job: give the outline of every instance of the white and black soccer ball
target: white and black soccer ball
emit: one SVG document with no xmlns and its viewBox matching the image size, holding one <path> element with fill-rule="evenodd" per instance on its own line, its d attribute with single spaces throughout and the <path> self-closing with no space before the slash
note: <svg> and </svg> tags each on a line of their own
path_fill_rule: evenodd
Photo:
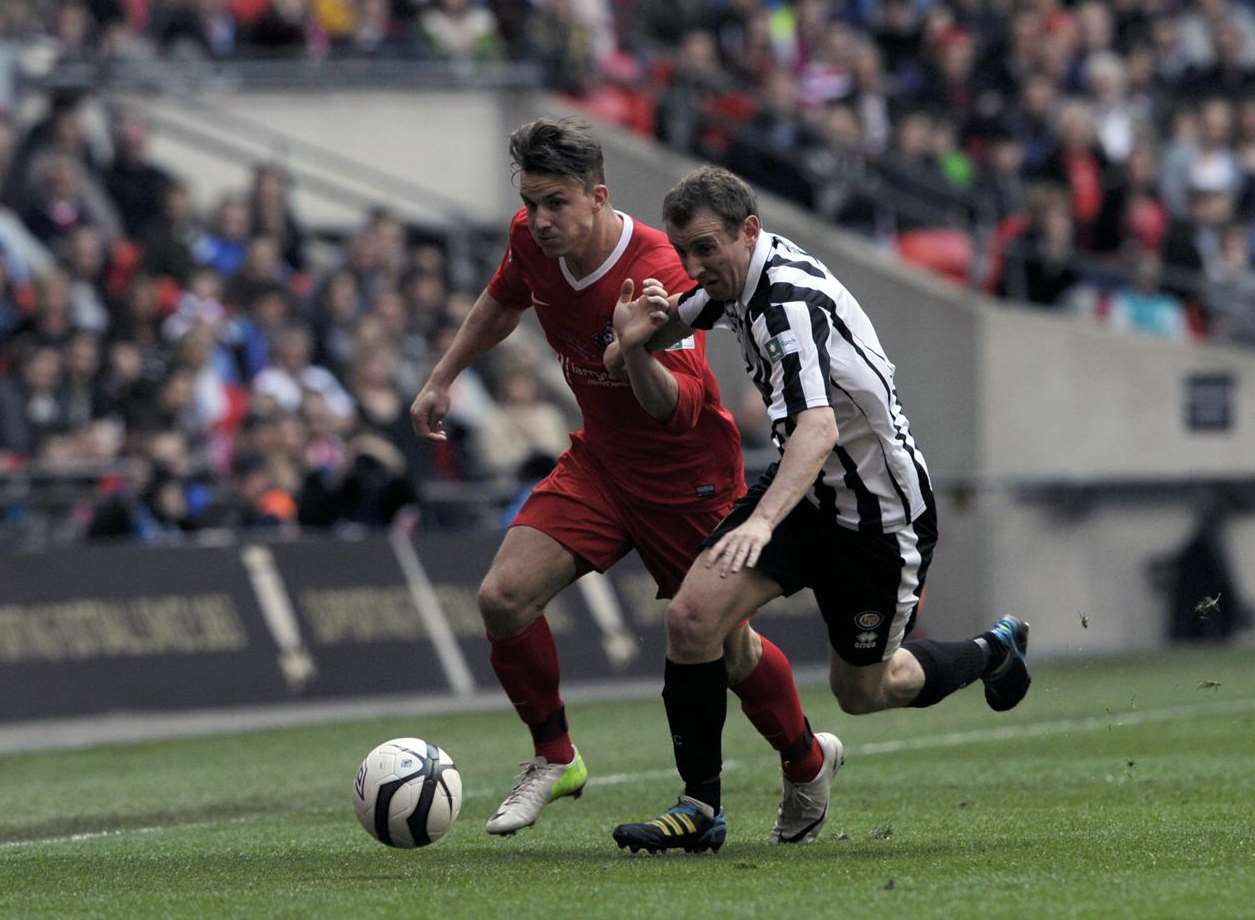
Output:
<svg viewBox="0 0 1255 920">
<path fill-rule="evenodd" d="M 396 738 L 381 744 L 372 750 L 361 763 L 354 782 L 354 805 L 358 820 L 368 833 L 386 845 L 401 848 L 425 847 L 439 839 L 451 828 L 460 810 L 462 795 L 461 777 L 451 757 L 438 746 L 418 738 Z"/>
</svg>

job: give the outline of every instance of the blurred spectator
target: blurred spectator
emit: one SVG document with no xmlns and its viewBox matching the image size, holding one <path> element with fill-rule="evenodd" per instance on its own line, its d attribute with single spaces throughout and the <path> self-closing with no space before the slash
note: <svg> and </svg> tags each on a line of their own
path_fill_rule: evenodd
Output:
<svg viewBox="0 0 1255 920">
<path fill-rule="evenodd" d="M 30 165 L 31 189 L 23 219 L 29 231 L 43 244 L 53 248 L 78 227 L 95 226 L 106 240 L 111 241 L 120 235 L 121 225 L 110 203 L 88 179 L 81 164 L 66 153 L 45 152 Z"/>
<path fill-rule="evenodd" d="M 551 0 L 539 6 L 530 18 L 526 33 L 528 57 L 535 60 L 543 69 L 547 84 L 555 90 L 576 95 L 584 95 L 594 88 L 598 76 L 596 38 L 593 29 L 578 17 L 572 0 Z"/>
<path fill-rule="evenodd" d="M 1174 338 L 1184 338 L 1189 331 L 1183 304 L 1177 297 L 1161 288 L 1161 259 L 1154 251 L 1138 250 L 1131 257 L 1131 283 L 1120 287 L 1111 297 L 1109 321 L 1114 327 Z"/>
<path fill-rule="evenodd" d="M 1054 154 L 1047 158 L 1040 171 L 1040 178 L 1065 186 L 1069 190 L 1071 215 L 1075 225 L 1076 245 L 1084 249 L 1095 248 L 1102 243 L 1095 239 L 1095 226 L 1105 205 L 1107 159 L 1097 144 L 1093 115 L 1086 103 L 1070 102 L 1062 108 L 1059 118 L 1059 145 Z"/>
<path fill-rule="evenodd" d="M 1027 204 L 1027 184 L 1024 178 L 1025 146 L 1021 138 L 1002 123 L 993 127 L 986 139 L 987 146 L 985 187 L 993 203 L 993 208 L 998 221 L 1024 214 Z"/>
<path fill-rule="evenodd" d="M 1234 195 L 1229 191 L 1226 177 L 1200 171 L 1193 175 L 1189 198 L 1188 218 L 1171 221 L 1164 237 L 1161 252 L 1167 275 L 1165 287 L 1183 300 L 1190 301 L 1197 296 L 1204 275 L 1217 263 L 1220 253 L 1220 235 L 1222 228 L 1232 220 L 1234 215 Z"/>
<path fill-rule="evenodd" d="M 133 239 L 143 239 L 163 215 L 165 191 L 171 180 L 167 173 L 148 159 L 148 127 L 139 117 L 124 113 L 118 121 L 114 133 L 115 155 L 111 164 L 104 174 L 105 188 L 118 208 L 126 234 Z"/>
<path fill-rule="evenodd" d="M 67 430 L 69 423 L 68 408 L 61 396 L 64 369 L 61 351 L 51 345 L 37 345 L 29 350 L 21 362 L 18 376 L 14 379 L 0 378 L 0 452 L 28 456 L 36 456 L 49 435 Z"/>
<path fill-rule="evenodd" d="M 304 249 L 306 233 L 296 217 L 290 201 L 290 181 L 285 171 L 273 164 L 256 166 L 253 175 L 250 224 L 253 233 L 272 237 L 278 241 L 283 259 L 290 270 L 297 272 L 304 270 L 306 263 Z"/>
<path fill-rule="evenodd" d="M 61 262 L 66 266 L 70 288 L 69 293 L 74 326 L 103 333 L 111 322 L 105 299 L 105 285 L 108 266 L 103 242 L 99 232 L 94 226 L 82 226 L 75 229 L 64 243 Z"/>
<path fill-rule="evenodd" d="M 714 100 L 731 89 L 730 80 L 720 67 L 714 37 L 706 30 L 694 30 L 686 36 L 676 55 L 675 72 L 667 87 L 659 96 L 656 118 L 656 133 L 658 138 L 674 149 L 689 153 L 699 153 L 705 134 L 713 127 L 707 121 L 716 115 L 713 109 Z"/>
<path fill-rule="evenodd" d="M 1230 27 L 1235 34 L 1234 42 L 1242 50 L 1237 59 L 1244 64 L 1251 64 L 1255 55 L 1255 14 L 1244 4 L 1230 0 L 1196 0 L 1183 11 L 1179 21 L 1182 52 L 1192 66 L 1201 68 L 1216 62 L 1222 53 L 1217 33 Z"/>
<path fill-rule="evenodd" d="M 309 393 L 318 394 L 326 403 L 327 410 L 337 419 L 344 423 L 351 421 L 355 409 L 353 400 L 332 373 L 323 367 L 311 364 L 313 342 L 309 331 L 304 325 L 289 325 L 280 332 L 276 339 L 273 365 L 259 372 L 253 380 L 253 390 L 258 396 L 271 398 L 284 411 L 297 411 Z"/>
<path fill-rule="evenodd" d="M 538 455 L 556 459 L 570 444 L 570 429 L 561 413 L 551 404 L 542 400 L 539 383 L 533 370 L 525 366 L 508 367 L 501 375 L 493 392 L 500 411 L 488 414 L 478 432 L 477 448 L 489 472 L 517 476 L 523 462 Z"/>
<path fill-rule="evenodd" d="M 157 277 L 169 277 L 181 286 L 186 284 L 197 266 L 195 253 L 200 241 L 202 232 L 196 220 L 189 189 L 180 181 L 171 181 L 165 185 L 162 217 L 152 224 L 142 243 L 144 272 Z"/>
<path fill-rule="evenodd" d="M 215 216 L 207 232 L 197 236 L 193 256 L 199 264 L 209 267 L 224 277 L 233 276 L 243 267 L 247 253 L 250 235 L 251 225 L 248 208 L 243 198 L 229 193 L 219 203 Z"/>
<path fill-rule="evenodd" d="M 1221 95 L 1233 102 L 1246 98 L 1255 86 L 1255 61 L 1251 60 L 1255 48 L 1255 36 L 1247 30 L 1255 20 L 1247 8 L 1234 5 L 1241 16 L 1223 19 L 1212 26 L 1210 34 L 1212 47 L 1211 60 L 1206 63 L 1198 63 L 1187 70 L 1181 83 L 1184 94 L 1194 97 Z"/>
<path fill-rule="evenodd" d="M 770 75 L 765 86 L 759 108 L 734 138 L 728 152 L 728 166 L 747 180 L 761 188 L 805 205 L 813 205 L 813 190 L 796 155 L 798 151 L 813 147 L 820 142 L 818 136 L 803 120 L 800 113 L 797 88 L 794 78 L 784 70 L 777 70 Z"/>
<path fill-rule="evenodd" d="M 1099 252 L 1114 252 L 1128 241 L 1144 249 L 1159 250 L 1169 223 L 1169 215 L 1159 196 L 1159 169 L 1157 152 L 1147 144 L 1141 144 L 1132 149 L 1122 169 L 1114 171 L 1111 175 L 1098 225 L 1095 229 L 1093 249 Z"/>
<path fill-rule="evenodd" d="M 439 57 L 457 59 L 494 59 L 500 57 L 503 51 L 497 29 L 496 19 L 491 11 L 468 0 L 439 0 L 419 16 L 420 32 L 432 53 Z"/>
<path fill-rule="evenodd" d="M 714 28 L 723 68 L 744 88 L 752 89 L 761 86 L 777 64 L 775 48 L 773 43 L 771 14 L 759 0 L 731 0 L 716 10 Z"/>
<path fill-rule="evenodd" d="M 1057 188 L 1043 187 L 1034 190 L 1029 201 L 1029 224 L 1026 232 L 1009 245 L 1006 255 L 1006 264 L 999 293 L 1017 300 L 1048 306 L 1060 303 L 1079 283 L 1081 278 L 1076 266 L 1073 222 L 1066 193 Z"/>
<path fill-rule="evenodd" d="M 237 24 L 229 9 L 229 0 L 185 0 L 171 8 L 159 12 L 158 38 L 162 46 L 176 56 L 206 56 L 214 58 L 228 57 L 237 50 Z"/>
<path fill-rule="evenodd" d="M 1255 270 L 1252 266 L 1252 253 L 1248 228 L 1240 223 L 1226 225 L 1221 235 L 1219 256 L 1209 273 L 1207 301 L 1211 323 L 1210 330 L 1216 337 L 1250 346 L 1255 346 Z"/>
<path fill-rule="evenodd" d="M 359 319 L 364 311 L 355 276 L 347 270 L 339 270 L 328 278 L 316 299 L 313 316 L 316 334 L 315 361 L 324 365 L 343 378 L 353 359 L 356 331 Z"/>
<path fill-rule="evenodd" d="M 249 46 L 267 54 L 298 54 L 305 50 L 308 22 L 308 0 L 269 0 L 263 11 L 246 32 L 246 40 Z"/>
<path fill-rule="evenodd" d="M 1113 163 L 1122 163 L 1128 156 L 1133 147 L 1138 115 L 1127 97 L 1127 83 L 1125 67 L 1120 58 L 1112 52 L 1102 51 L 1090 55 L 1085 64 L 1085 77 L 1090 92 L 1095 98 L 1094 118 L 1097 139 L 1106 160 Z"/>
</svg>

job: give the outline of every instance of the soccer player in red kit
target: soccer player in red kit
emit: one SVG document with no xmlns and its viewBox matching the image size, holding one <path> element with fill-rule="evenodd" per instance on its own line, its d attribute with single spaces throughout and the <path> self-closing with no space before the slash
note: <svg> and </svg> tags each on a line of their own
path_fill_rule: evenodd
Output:
<svg viewBox="0 0 1255 920">
<path fill-rule="evenodd" d="M 603 361 L 613 338 L 613 312 L 622 287 L 629 279 L 639 291 L 647 277 L 680 287 L 688 278 L 664 234 L 611 207 L 600 146 L 583 121 L 540 119 L 513 132 L 509 147 L 524 205 L 511 222 L 508 246 L 501 264 L 414 401 L 410 414 L 418 436 L 442 441 L 442 422 L 450 406 L 449 389 L 457 374 L 515 330 L 525 310 L 533 308 L 581 408 L 585 425 L 517 514 L 479 590 L 479 602 L 498 679 L 533 738 L 535 756 L 487 824 L 488 833 L 507 835 L 533 824 L 548 801 L 581 793 L 589 773 L 570 737 L 559 685 L 559 658 L 543 609 L 558 592 L 590 570 L 604 571 L 635 548 L 666 598 L 674 594 L 703 542 L 745 489 L 739 437 L 731 415 L 722 407 L 701 332 L 652 357 L 646 373 L 610 374 Z M 772 839 L 782 842 L 813 841 L 826 816 L 830 781 L 840 762 L 840 741 L 826 733 L 813 734 L 803 713 L 787 658 L 772 644 L 742 623 L 725 642 L 728 682 L 752 723 L 780 754 L 784 773 L 784 798 Z"/>
</svg>

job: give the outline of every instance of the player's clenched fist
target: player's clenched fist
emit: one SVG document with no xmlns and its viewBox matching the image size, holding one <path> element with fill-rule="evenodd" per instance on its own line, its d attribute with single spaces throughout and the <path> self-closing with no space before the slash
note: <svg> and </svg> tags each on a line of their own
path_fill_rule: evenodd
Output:
<svg viewBox="0 0 1255 920">
<path fill-rule="evenodd" d="M 653 278 L 645 279 L 640 297 L 634 297 L 635 283 L 629 278 L 623 282 L 613 319 L 616 338 L 622 348 L 637 347 L 647 342 L 657 330 L 666 324 L 669 318 L 667 293 L 661 282 Z"/>
<path fill-rule="evenodd" d="M 412 426 L 416 434 L 421 438 L 432 441 L 444 441 L 448 438 L 442 426 L 450 407 L 450 399 L 448 388 L 434 385 L 429 382 L 420 391 L 413 402 L 410 411 Z"/>
</svg>

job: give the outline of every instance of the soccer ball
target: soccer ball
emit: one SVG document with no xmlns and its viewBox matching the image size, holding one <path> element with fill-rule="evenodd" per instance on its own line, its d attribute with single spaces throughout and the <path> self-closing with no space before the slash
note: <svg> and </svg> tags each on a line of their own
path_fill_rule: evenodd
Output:
<svg viewBox="0 0 1255 920">
<path fill-rule="evenodd" d="M 354 804 L 357 818 L 367 832 L 384 844 L 400 848 L 416 848 L 434 843 L 450 829 L 460 810 L 462 795 L 461 777 L 450 756 L 438 746 L 417 738 L 396 738 L 381 744 L 372 750 L 361 763 L 354 781 Z"/>
</svg>

